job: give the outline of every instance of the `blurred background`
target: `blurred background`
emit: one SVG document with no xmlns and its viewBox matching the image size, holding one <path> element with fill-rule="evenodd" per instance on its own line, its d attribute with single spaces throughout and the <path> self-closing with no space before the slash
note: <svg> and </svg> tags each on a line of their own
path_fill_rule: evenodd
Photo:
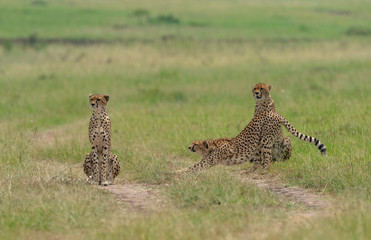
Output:
<svg viewBox="0 0 371 240">
<path fill-rule="evenodd" d="M 273 84 L 274 99 L 288 101 L 280 106 L 282 111 L 298 103 L 312 105 L 315 109 L 320 105 L 311 103 L 312 98 L 321 99 L 336 91 L 336 96 L 352 89 L 362 95 L 368 87 L 370 55 L 370 1 L 293 1 L 289 0 L 275 1 L 199 1 L 103 1 L 97 0 L 61 1 L 35 0 L 31 1 L 2 1 L 0 11 L 0 58 L 1 90 L 6 96 L 1 103 L 1 114 L 5 119 L 24 124 L 32 122 L 36 127 L 46 127 L 75 120 L 87 114 L 86 101 L 83 97 L 91 93 L 110 93 L 114 109 L 132 104 L 148 105 L 155 104 L 168 104 L 172 106 L 200 101 L 205 106 L 212 104 L 237 105 L 230 103 L 243 102 L 243 109 L 253 112 L 253 99 L 249 96 L 252 84 L 263 82 Z"/>
</svg>

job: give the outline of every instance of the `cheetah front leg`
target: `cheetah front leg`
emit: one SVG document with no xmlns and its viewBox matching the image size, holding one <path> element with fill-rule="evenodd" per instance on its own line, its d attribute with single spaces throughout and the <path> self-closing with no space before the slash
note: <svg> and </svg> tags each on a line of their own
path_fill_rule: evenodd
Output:
<svg viewBox="0 0 371 240">
<path fill-rule="evenodd" d="M 94 184 L 99 184 L 100 186 L 101 181 L 99 171 L 99 158 L 97 148 L 97 146 L 93 146 L 90 154 L 92 167 L 92 175 L 93 177 L 91 183 Z"/>
<path fill-rule="evenodd" d="M 203 157 L 201 161 L 185 169 L 175 171 L 178 173 L 181 172 L 190 172 L 199 171 L 207 169 L 216 165 L 222 161 L 224 161 L 228 158 L 230 158 L 233 154 L 230 150 L 226 149 L 223 149 L 219 148 L 214 151 L 208 155 Z"/>
<path fill-rule="evenodd" d="M 102 169 L 101 184 L 105 186 L 106 186 L 112 183 L 111 181 L 107 180 L 107 171 L 109 171 L 112 169 L 109 169 L 109 164 L 110 158 L 109 160 L 110 153 L 107 147 L 105 147 L 107 146 L 103 147 L 102 158 Z M 112 171 L 111 172 L 112 174 Z"/>
<path fill-rule="evenodd" d="M 218 162 L 213 159 L 209 159 L 208 157 L 210 156 L 205 156 L 207 157 L 203 157 L 203 159 L 197 163 L 194 164 L 194 165 L 184 169 L 179 170 L 175 171 L 178 173 L 183 172 L 191 172 L 204 170 L 216 165 L 217 163 Z"/>
<path fill-rule="evenodd" d="M 272 155 L 273 137 L 271 136 L 264 136 L 262 140 L 262 154 L 263 160 L 262 164 L 263 170 L 264 170 L 268 169 L 273 162 L 272 159 Z"/>
<path fill-rule="evenodd" d="M 256 150 L 253 158 L 251 158 L 250 162 L 253 162 L 253 165 L 244 173 L 248 174 L 252 173 L 258 169 L 261 164 L 261 153 L 262 153 L 260 148 L 261 148 L 259 145 L 259 149 Z"/>
</svg>

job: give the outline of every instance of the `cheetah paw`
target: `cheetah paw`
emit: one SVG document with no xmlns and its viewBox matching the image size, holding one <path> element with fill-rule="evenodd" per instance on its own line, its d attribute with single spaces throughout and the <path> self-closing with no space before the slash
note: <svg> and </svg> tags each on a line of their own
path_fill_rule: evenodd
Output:
<svg viewBox="0 0 371 240">
<path fill-rule="evenodd" d="M 112 182 L 110 181 L 105 181 L 101 184 L 104 186 L 107 186 L 112 184 Z"/>
<path fill-rule="evenodd" d="M 92 176 L 89 176 L 86 180 L 86 182 L 92 185 L 96 185 L 99 184 L 95 181 L 94 180 Z"/>
</svg>

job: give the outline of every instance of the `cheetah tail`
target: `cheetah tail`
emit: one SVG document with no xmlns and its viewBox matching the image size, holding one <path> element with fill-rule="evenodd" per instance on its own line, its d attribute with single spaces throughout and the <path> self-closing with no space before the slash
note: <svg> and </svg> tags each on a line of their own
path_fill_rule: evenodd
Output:
<svg viewBox="0 0 371 240">
<path fill-rule="evenodd" d="M 282 123 L 289 132 L 296 137 L 302 140 L 303 141 L 311 143 L 316 146 L 323 156 L 327 156 L 327 151 L 326 146 L 317 139 L 313 137 L 305 135 L 305 134 L 298 132 L 282 115 L 281 117 Z"/>
</svg>

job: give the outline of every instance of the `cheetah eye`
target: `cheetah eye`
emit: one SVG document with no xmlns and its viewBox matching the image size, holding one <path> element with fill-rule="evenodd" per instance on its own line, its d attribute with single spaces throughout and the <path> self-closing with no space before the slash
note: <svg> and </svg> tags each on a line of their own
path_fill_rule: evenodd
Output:
<svg viewBox="0 0 371 240">
<path fill-rule="evenodd" d="M 207 150 L 208 148 L 209 147 L 207 143 L 205 143 L 205 146 Z"/>
<path fill-rule="evenodd" d="M 97 99 L 97 102 L 101 100 L 99 99 Z"/>
</svg>

